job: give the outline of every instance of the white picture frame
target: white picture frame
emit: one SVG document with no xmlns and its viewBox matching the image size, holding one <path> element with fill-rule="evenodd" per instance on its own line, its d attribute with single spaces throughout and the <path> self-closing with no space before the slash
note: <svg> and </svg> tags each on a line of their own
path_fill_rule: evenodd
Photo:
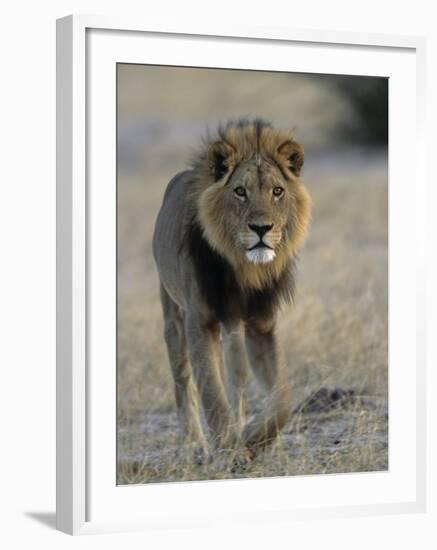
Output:
<svg viewBox="0 0 437 550">
<path fill-rule="evenodd" d="M 189 484 L 190 492 L 205 499 L 213 490 L 215 502 L 222 503 L 229 499 L 245 506 L 241 515 L 231 508 L 212 520 L 193 504 L 180 514 L 167 503 L 186 498 L 187 484 L 155 485 L 140 497 L 141 487 L 119 487 L 115 496 L 103 488 L 104 477 L 93 485 L 96 475 L 95 456 L 90 449 L 98 431 L 96 422 L 106 422 L 107 440 L 102 434 L 99 457 L 102 472 L 107 471 L 101 457 L 115 468 L 115 455 L 108 453 L 115 429 L 115 416 L 111 417 L 111 402 L 101 407 L 110 414 L 103 420 L 92 414 L 97 376 L 101 375 L 94 357 L 94 341 L 99 336 L 91 328 L 99 302 L 94 302 L 91 263 L 108 261 L 101 255 L 97 261 L 91 256 L 96 250 L 90 243 L 90 229 L 97 215 L 101 223 L 111 223 L 112 207 L 96 209 L 96 196 L 90 183 L 95 177 L 93 170 L 99 151 L 92 146 L 95 132 L 111 134 L 107 127 L 99 128 L 99 118 L 93 119 L 92 133 L 89 128 L 89 118 L 94 105 L 89 88 L 89 81 L 104 83 L 104 69 L 99 73 L 99 57 L 89 58 L 91 52 L 104 52 L 107 68 L 119 59 L 140 62 L 140 53 L 131 58 L 142 37 L 151 37 L 163 44 L 175 39 L 194 40 L 220 39 L 222 44 L 266 45 L 270 48 L 287 45 L 313 45 L 318 48 L 352 48 L 362 51 L 394 52 L 399 59 L 387 62 L 414 68 L 413 92 L 404 106 L 406 119 L 410 120 L 415 143 L 416 173 L 407 175 L 415 190 L 416 210 L 424 199 L 424 152 L 423 111 L 425 40 L 420 37 L 394 36 L 262 28 L 196 28 L 153 27 L 138 21 L 89 16 L 74 15 L 57 20 L 57 526 L 59 530 L 72 534 L 191 525 L 207 525 L 214 521 L 330 517 L 335 516 L 425 511 L 426 497 L 425 430 L 426 422 L 425 383 L 425 324 L 423 226 L 416 219 L 416 232 L 410 237 L 415 247 L 415 260 L 404 279 L 396 282 L 398 294 L 414 281 L 416 292 L 407 305 L 413 315 L 408 325 L 398 327 L 398 335 L 412 336 L 409 347 L 396 355 L 396 342 L 392 342 L 390 360 L 414 358 L 410 380 L 406 378 L 402 383 L 415 385 L 415 416 L 410 428 L 409 451 L 411 459 L 406 466 L 405 486 L 396 495 L 388 475 L 386 500 L 355 499 L 352 504 L 333 503 L 329 505 L 320 493 L 319 505 L 313 506 L 303 500 L 298 505 L 279 500 L 274 507 L 251 503 L 253 490 L 259 493 L 261 485 L 266 495 L 278 492 L 279 485 L 291 480 L 252 480 Z M 402 144 L 392 131 L 390 147 L 390 177 L 396 177 L 402 187 L 402 172 L 396 169 Z M 394 243 L 398 228 L 394 223 L 408 205 L 410 197 L 391 205 L 390 241 Z M 181 64 L 182 49 L 168 47 L 162 49 L 162 64 Z M 90 515 L 91 502 L 110 502 L 113 497 L 120 504 Z M 299 486 L 309 486 L 311 495 L 317 489 L 311 478 L 300 478 L 293 481 L 293 491 L 299 494 Z M 326 495 L 342 483 L 338 476 L 325 476 Z M 99 173 L 99 177 L 113 178 L 115 163 L 115 148 L 107 164 L 108 174 Z M 138 513 L 121 515 L 116 510 L 125 509 L 131 499 Z M 103 141 L 101 152 L 111 150 L 115 134 Z M 112 42 L 100 43 L 90 37 L 95 30 Z M 114 400 L 111 387 L 103 382 L 101 391 Z M 128 38 L 125 49 L 115 38 L 121 34 Z M 101 108 L 110 109 L 111 93 Z M 112 236 L 106 244 L 109 250 L 116 245 Z M 397 310 L 390 310 L 391 321 L 398 319 Z M 340 56 L 337 67 L 346 66 L 347 61 Z M 349 473 L 342 485 L 354 483 Z M 402 64 L 402 53 L 407 54 L 410 61 Z M 374 483 L 383 486 L 385 482 L 380 476 Z M 150 510 L 144 508 L 143 502 L 150 502 Z"/>
</svg>

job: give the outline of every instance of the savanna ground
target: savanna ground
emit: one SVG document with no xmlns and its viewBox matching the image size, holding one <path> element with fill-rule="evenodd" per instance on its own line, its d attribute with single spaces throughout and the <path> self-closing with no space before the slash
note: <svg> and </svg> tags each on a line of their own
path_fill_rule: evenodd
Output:
<svg viewBox="0 0 437 550">
<path fill-rule="evenodd" d="M 341 88 L 333 77 L 240 72 L 207 71 L 122 65 L 119 69 L 118 118 L 118 476 L 119 484 L 209 479 L 379 471 L 388 469 L 388 310 L 387 155 L 386 146 L 370 146 L 363 137 L 367 130 L 345 88 Z M 208 125 L 213 128 L 218 120 L 240 115 L 257 115 L 269 119 L 278 127 L 296 127 L 297 135 L 306 147 L 306 160 L 303 177 L 313 198 L 313 219 L 310 235 L 300 257 L 295 305 L 280 312 L 279 333 L 286 355 L 294 412 L 277 443 L 242 471 L 233 472 L 220 456 L 201 466 L 185 459 L 180 445 L 171 374 L 164 343 L 158 279 L 150 245 L 154 223 L 168 180 L 187 165 L 193 148 Z M 262 398 L 252 378 L 247 389 L 249 415 L 262 407 Z M 366 78 L 362 87 L 373 85 Z"/>
</svg>

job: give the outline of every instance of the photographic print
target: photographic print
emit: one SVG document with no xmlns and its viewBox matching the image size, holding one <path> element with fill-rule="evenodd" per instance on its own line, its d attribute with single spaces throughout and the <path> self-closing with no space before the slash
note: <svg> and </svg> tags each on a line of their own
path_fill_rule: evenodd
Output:
<svg viewBox="0 0 437 550">
<path fill-rule="evenodd" d="M 130 484 L 379 471 L 388 470 L 388 79 L 377 77 L 127 64 L 117 64 L 117 483 Z"/>
</svg>

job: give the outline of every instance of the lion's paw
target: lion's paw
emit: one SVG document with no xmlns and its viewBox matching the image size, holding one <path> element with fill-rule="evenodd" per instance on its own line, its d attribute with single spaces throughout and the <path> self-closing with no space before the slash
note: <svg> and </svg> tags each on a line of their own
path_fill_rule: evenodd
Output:
<svg viewBox="0 0 437 550">
<path fill-rule="evenodd" d="M 192 464 L 200 466 L 204 465 L 208 463 L 210 459 L 209 453 L 207 448 L 197 443 L 189 443 L 182 445 L 178 452 L 178 459 L 187 464 Z"/>
<path fill-rule="evenodd" d="M 236 473 L 240 471 L 245 471 L 248 466 L 253 460 L 253 455 L 248 448 L 243 448 L 241 449 L 237 450 L 232 460 L 231 469 L 231 473 Z"/>
</svg>

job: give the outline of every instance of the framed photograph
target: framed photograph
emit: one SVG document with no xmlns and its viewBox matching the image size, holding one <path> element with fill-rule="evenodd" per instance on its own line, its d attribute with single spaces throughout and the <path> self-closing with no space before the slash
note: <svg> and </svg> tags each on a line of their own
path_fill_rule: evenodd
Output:
<svg viewBox="0 0 437 550">
<path fill-rule="evenodd" d="M 418 214 L 424 202 L 423 118 L 424 38 L 269 29 L 155 28 L 136 22 L 70 15 L 57 23 L 57 526 L 69 534 L 248 521 L 424 511 L 426 483 L 425 454 L 424 270 L 422 229 Z"/>
</svg>

